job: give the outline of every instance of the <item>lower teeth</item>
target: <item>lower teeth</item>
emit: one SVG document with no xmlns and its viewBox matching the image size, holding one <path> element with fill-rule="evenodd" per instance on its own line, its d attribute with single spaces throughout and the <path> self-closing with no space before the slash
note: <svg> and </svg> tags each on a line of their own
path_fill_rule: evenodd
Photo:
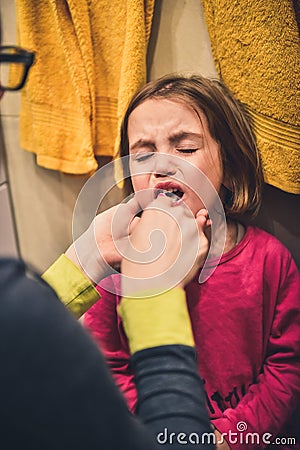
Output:
<svg viewBox="0 0 300 450">
<path fill-rule="evenodd" d="M 162 189 L 158 189 L 156 192 L 156 196 L 155 197 L 157 198 L 159 194 L 163 194 L 166 195 L 166 196 L 174 199 L 174 202 L 176 199 L 176 201 L 181 199 L 181 196 L 177 195 L 174 191 L 167 191 Z"/>
<path fill-rule="evenodd" d="M 165 195 L 171 198 L 173 198 L 177 200 L 178 199 L 180 198 L 173 192 L 166 192 Z"/>
</svg>

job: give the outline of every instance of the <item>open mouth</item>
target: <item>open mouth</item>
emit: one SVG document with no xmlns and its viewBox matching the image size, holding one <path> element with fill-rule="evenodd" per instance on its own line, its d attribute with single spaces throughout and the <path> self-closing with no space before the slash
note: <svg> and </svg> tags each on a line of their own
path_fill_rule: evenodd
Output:
<svg viewBox="0 0 300 450">
<path fill-rule="evenodd" d="M 181 199 L 185 193 L 176 187 L 168 187 L 166 186 L 165 188 L 161 188 L 159 187 L 155 189 L 155 198 L 157 198 L 159 194 L 163 194 L 171 198 L 175 201 L 177 201 Z"/>
</svg>

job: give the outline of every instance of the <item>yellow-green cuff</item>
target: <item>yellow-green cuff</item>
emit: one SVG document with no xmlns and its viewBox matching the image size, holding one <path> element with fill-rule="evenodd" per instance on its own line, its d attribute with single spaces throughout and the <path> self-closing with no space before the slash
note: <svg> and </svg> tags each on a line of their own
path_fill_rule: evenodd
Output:
<svg viewBox="0 0 300 450">
<path fill-rule="evenodd" d="M 143 349 L 165 345 L 181 344 L 182 345 L 194 346 L 193 334 L 189 315 L 186 302 L 186 298 L 184 290 L 180 288 L 175 288 L 166 292 L 149 297 L 149 293 L 140 293 L 139 297 L 147 297 L 145 298 L 136 298 L 124 297 L 121 302 L 118 311 L 122 319 L 125 332 L 128 338 L 131 354 Z"/>
<path fill-rule="evenodd" d="M 50 266 L 42 276 L 42 277 L 54 290 L 64 305 L 78 318 L 84 314 L 99 298 L 99 294 L 88 278 L 81 271 L 67 256 L 63 254 Z"/>
</svg>

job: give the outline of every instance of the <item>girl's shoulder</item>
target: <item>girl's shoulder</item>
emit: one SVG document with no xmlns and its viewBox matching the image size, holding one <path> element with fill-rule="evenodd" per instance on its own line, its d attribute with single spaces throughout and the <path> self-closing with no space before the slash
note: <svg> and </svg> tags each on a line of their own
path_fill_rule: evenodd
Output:
<svg viewBox="0 0 300 450">
<path fill-rule="evenodd" d="M 263 229 L 253 225 L 249 225 L 245 227 L 246 229 L 245 236 L 243 237 L 246 237 L 256 242 L 262 242 L 270 244 L 268 245 L 273 245 L 279 248 L 285 249 L 287 250 L 285 246 L 280 242 L 280 240 L 270 233 L 264 230 Z"/>
<path fill-rule="evenodd" d="M 273 235 L 266 231 L 256 226 L 250 225 L 246 227 L 246 232 L 244 237 L 250 241 L 255 247 L 262 245 L 264 246 L 264 249 L 270 251 L 275 250 L 281 254 L 290 255 L 289 251 L 280 240 Z"/>
<path fill-rule="evenodd" d="M 269 291 L 276 293 L 283 285 L 287 284 L 293 286 L 293 290 L 298 292 L 300 275 L 296 265 L 288 249 L 275 237 L 269 233 L 257 227 L 250 225 L 246 227 L 244 236 L 238 244 L 230 251 L 222 256 L 221 260 L 215 274 L 215 280 L 226 279 L 238 277 L 239 282 L 247 280 L 246 284 L 251 285 L 268 286 Z"/>
<path fill-rule="evenodd" d="M 288 249 L 274 236 L 260 228 L 252 225 L 245 226 L 245 234 L 238 244 L 229 252 L 223 255 L 221 262 L 226 262 L 230 260 L 241 260 L 245 259 L 245 262 L 250 262 L 253 264 L 264 263 L 269 260 L 274 262 L 285 264 L 292 259 L 292 257 Z"/>
</svg>

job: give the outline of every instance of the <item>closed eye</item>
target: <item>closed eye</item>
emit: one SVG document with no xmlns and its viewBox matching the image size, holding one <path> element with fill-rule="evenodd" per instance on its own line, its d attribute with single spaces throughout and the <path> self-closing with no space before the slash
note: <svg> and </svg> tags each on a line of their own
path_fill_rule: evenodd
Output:
<svg viewBox="0 0 300 450">
<path fill-rule="evenodd" d="M 199 149 L 197 148 L 185 149 L 177 148 L 176 150 L 181 153 L 186 154 L 190 154 L 194 153 Z"/>
<path fill-rule="evenodd" d="M 152 152 L 146 152 L 148 153 L 139 154 L 135 154 L 134 156 L 134 160 L 138 162 L 142 162 L 145 161 L 154 155 L 154 153 Z"/>
</svg>

